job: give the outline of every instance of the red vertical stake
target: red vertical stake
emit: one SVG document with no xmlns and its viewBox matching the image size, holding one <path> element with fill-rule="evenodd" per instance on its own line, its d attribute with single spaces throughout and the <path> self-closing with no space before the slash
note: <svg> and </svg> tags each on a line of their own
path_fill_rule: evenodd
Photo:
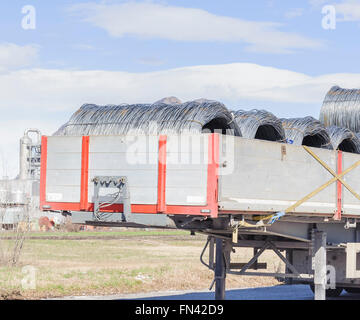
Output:
<svg viewBox="0 0 360 320">
<path fill-rule="evenodd" d="M 158 187 L 157 212 L 161 213 L 165 213 L 166 211 L 166 156 L 167 152 L 166 150 L 167 136 L 165 135 L 160 135 L 159 138 L 158 164 Z"/>
<path fill-rule="evenodd" d="M 341 220 L 342 212 L 342 183 L 339 181 L 337 181 L 337 209 L 336 213 L 334 217 L 334 220 Z M 337 161 L 337 173 L 338 175 L 342 173 L 342 151 L 338 150 L 337 156 L 338 154 Z"/>
<path fill-rule="evenodd" d="M 88 181 L 89 159 L 89 136 L 83 136 L 82 139 L 82 147 L 81 168 L 81 175 L 80 206 L 80 210 L 88 210 Z"/>
<path fill-rule="evenodd" d="M 47 145 L 48 139 L 47 141 L 47 136 L 42 136 L 41 139 L 41 151 L 40 172 L 40 208 L 41 210 L 44 204 L 45 206 L 46 200 L 46 182 L 47 162 Z"/>
<path fill-rule="evenodd" d="M 218 179 L 219 157 L 219 134 L 215 133 L 209 135 L 208 152 L 208 168 L 207 191 L 207 205 L 211 211 L 210 215 L 215 219 L 218 215 L 218 203 L 217 199 L 218 189 Z"/>
</svg>

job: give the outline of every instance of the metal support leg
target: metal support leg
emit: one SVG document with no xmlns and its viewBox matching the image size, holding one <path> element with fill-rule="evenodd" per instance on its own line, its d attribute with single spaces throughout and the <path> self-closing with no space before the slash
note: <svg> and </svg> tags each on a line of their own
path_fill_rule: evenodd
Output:
<svg viewBox="0 0 360 320">
<path fill-rule="evenodd" d="M 224 259 L 223 240 L 218 238 L 216 240 L 216 255 L 215 276 L 215 299 L 218 300 L 224 300 L 225 298 L 225 286 L 226 272 Z"/>
<path fill-rule="evenodd" d="M 213 237 L 212 236 L 209 240 L 209 268 L 213 270 L 214 268 L 214 256 L 215 238 Z"/>
<path fill-rule="evenodd" d="M 286 259 L 290 262 L 288 263 L 293 264 L 293 249 L 287 249 L 286 252 Z M 290 285 L 292 285 L 294 283 L 294 279 L 292 278 L 285 278 L 285 284 Z M 287 274 L 291 272 L 288 266 L 286 266 L 285 273 Z"/>
<path fill-rule="evenodd" d="M 313 235 L 313 264 L 314 276 L 315 300 L 326 300 L 326 284 L 327 280 L 326 263 L 326 232 L 314 230 Z"/>
<path fill-rule="evenodd" d="M 253 269 L 256 270 L 258 270 L 258 260 L 256 260 L 253 265 Z M 255 256 L 257 254 L 258 250 L 259 249 L 255 248 L 253 250 L 253 255 Z"/>
</svg>

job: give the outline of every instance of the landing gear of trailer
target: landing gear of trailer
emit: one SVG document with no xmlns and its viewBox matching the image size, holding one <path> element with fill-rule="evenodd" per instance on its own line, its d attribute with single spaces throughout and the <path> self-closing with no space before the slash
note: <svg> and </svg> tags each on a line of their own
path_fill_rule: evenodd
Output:
<svg viewBox="0 0 360 320">
<path fill-rule="evenodd" d="M 328 297 L 336 297 L 340 295 L 344 288 L 342 287 L 334 287 L 334 279 L 329 274 L 327 267 L 327 252 L 326 233 L 315 229 L 312 232 L 311 243 L 305 243 L 290 241 L 275 241 L 270 238 L 263 241 L 249 240 L 239 240 L 235 243 L 230 239 L 223 236 L 209 235 L 207 242 L 199 259 L 203 264 L 214 272 L 214 279 L 210 289 L 215 285 L 215 300 L 225 300 L 226 276 L 228 274 L 258 276 L 266 276 L 289 280 L 299 283 L 309 283 L 310 287 L 314 293 L 314 300 L 324 300 Z M 266 268 L 266 264 L 257 262 L 261 254 L 268 249 L 272 250 L 285 264 L 285 273 L 280 273 L 260 272 L 257 270 Z M 304 249 L 308 250 L 312 265 L 312 273 L 302 273 L 293 265 L 291 257 L 293 249 Z M 246 263 L 231 263 L 231 254 L 237 247 L 254 247 L 254 256 Z M 204 254 L 207 248 L 209 249 L 209 262 L 204 262 Z M 349 292 L 359 288 L 348 288 Z M 285 250 L 287 254 L 284 256 L 282 252 Z M 252 269 L 256 271 L 247 271 Z"/>
</svg>

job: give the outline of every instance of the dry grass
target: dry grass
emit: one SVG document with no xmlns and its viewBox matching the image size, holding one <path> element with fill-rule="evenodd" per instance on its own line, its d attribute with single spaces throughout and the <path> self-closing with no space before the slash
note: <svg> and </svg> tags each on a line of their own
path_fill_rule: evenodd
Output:
<svg viewBox="0 0 360 320">
<path fill-rule="evenodd" d="M 7 267 L 0 268 L 0 286 L 3 297 L 13 297 L 12 293 L 19 293 L 26 298 L 37 298 L 87 294 L 90 295 L 128 293 L 169 290 L 207 289 L 213 279 L 213 273 L 200 263 L 199 257 L 206 238 L 201 235 L 193 236 L 177 234 L 164 236 L 160 234 L 152 233 L 148 236 L 132 236 L 116 240 L 93 239 L 79 240 L 27 240 L 24 245 L 23 252 L 19 266 L 11 268 Z M 262 277 L 234 276 L 228 275 L 227 282 L 227 288 L 252 287 L 265 286 L 279 284 L 274 278 Z M 36 268 L 36 290 L 25 290 L 21 288 L 21 280 L 24 276 L 21 268 L 26 265 L 30 265 Z M 278 269 L 280 263 L 279 259 L 267 251 L 259 262 L 268 262 L 270 270 Z M 248 249 L 237 249 L 236 258 L 238 262 L 247 262 L 251 255 L 252 251 Z"/>
</svg>

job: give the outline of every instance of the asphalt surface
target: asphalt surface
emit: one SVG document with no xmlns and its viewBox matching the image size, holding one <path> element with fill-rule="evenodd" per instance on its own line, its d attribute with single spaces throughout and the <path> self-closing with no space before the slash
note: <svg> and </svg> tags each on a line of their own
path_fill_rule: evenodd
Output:
<svg viewBox="0 0 360 320">
<path fill-rule="evenodd" d="M 313 300 L 313 294 L 308 285 L 280 285 L 278 286 L 255 288 L 230 289 L 226 291 L 226 299 L 229 300 Z M 141 294 L 135 294 L 100 296 L 77 296 L 60 298 L 63 300 L 139 300 L 214 300 L 214 292 L 209 291 L 199 291 L 195 292 L 191 291 L 177 291 L 157 292 L 153 292 Z M 329 298 L 329 300 L 360 300 L 360 294 L 350 294 L 345 291 L 344 290 L 339 298 Z"/>
</svg>

